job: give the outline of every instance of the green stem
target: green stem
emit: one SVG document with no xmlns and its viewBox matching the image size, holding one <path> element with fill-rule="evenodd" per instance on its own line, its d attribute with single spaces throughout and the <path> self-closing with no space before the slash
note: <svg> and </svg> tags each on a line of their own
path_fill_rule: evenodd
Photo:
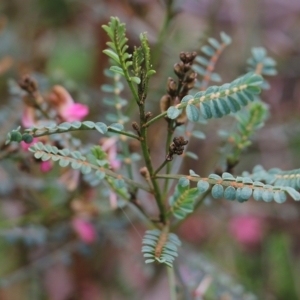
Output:
<svg viewBox="0 0 300 300">
<path fill-rule="evenodd" d="M 170 300 L 176 300 L 177 298 L 176 288 L 176 284 L 174 270 L 173 268 L 167 266 L 167 271 L 169 284 L 170 296 Z"/>
<path fill-rule="evenodd" d="M 155 176 L 169 161 L 167 160 L 165 160 L 158 168 L 154 173 L 153 176 Z"/>
<path fill-rule="evenodd" d="M 167 177 L 164 183 L 163 192 L 164 197 L 166 197 L 166 196 L 168 192 L 169 184 L 169 180 Z M 171 171 L 171 164 L 168 164 L 166 170 L 166 171 L 168 175 Z"/>
<path fill-rule="evenodd" d="M 109 133 L 110 132 L 113 132 L 118 134 L 123 135 L 139 140 L 139 137 L 136 135 L 128 132 L 116 130 L 112 128 L 108 128 Z"/>
<path fill-rule="evenodd" d="M 180 179 L 182 177 L 189 177 L 188 179 L 192 180 L 193 181 L 198 181 L 202 179 L 203 178 L 197 177 L 192 177 L 191 179 L 191 176 L 186 175 L 182 175 L 178 174 L 180 175 L 168 174 L 158 174 L 154 177 L 158 178 L 167 179 Z M 195 178 L 195 180 L 192 179 Z"/>
<path fill-rule="evenodd" d="M 174 131 L 174 124 L 173 120 L 169 120 L 168 123 L 168 130 L 166 142 L 166 154 L 167 156 L 167 152 L 168 153 Z M 168 191 L 169 181 L 169 179 L 166 179 L 164 183 L 163 193 L 164 197 L 165 197 Z M 166 173 L 169 174 L 171 170 L 171 164 L 172 163 L 168 164 L 166 169 Z"/>
<path fill-rule="evenodd" d="M 166 116 L 167 114 L 167 112 L 164 112 L 160 114 L 150 120 L 146 123 L 145 124 L 144 126 L 148 127 L 155 122 L 160 119 Z"/>
<path fill-rule="evenodd" d="M 166 216 L 164 203 L 163 203 L 161 195 L 160 188 L 156 179 L 154 175 L 155 174 L 151 160 L 151 159 L 148 147 L 147 134 L 147 127 L 143 125 L 147 122 L 146 121 L 144 109 L 144 103 L 139 104 L 140 114 L 140 123 L 141 137 L 140 135 L 141 147 L 146 166 L 150 175 L 150 177 L 153 187 L 153 193 L 159 209 L 160 213 L 160 218 L 161 222 L 165 224 L 166 220 Z"/>
<path fill-rule="evenodd" d="M 34 137 L 38 137 L 45 136 L 49 135 L 56 134 L 64 133 L 74 131 L 93 130 L 97 130 L 93 128 L 77 128 L 79 129 L 73 128 L 72 128 L 64 130 L 58 129 L 54 131 L 44 130 L 46 131 L 40 132 L 38 130 L 34 132 L 28 132 Z M 108 128 L 108 132 L 112 132 L 117 133 L 121 135 L 123 135 L 139 140 L 139 138 L 138 136 L 128 132 L 117 130 L 116 130 L 112 128 Z"/>
</svg>

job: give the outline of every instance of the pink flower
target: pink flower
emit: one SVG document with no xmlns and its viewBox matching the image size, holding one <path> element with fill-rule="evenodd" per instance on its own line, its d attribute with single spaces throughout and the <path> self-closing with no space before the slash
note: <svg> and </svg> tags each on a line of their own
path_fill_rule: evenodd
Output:
<svg viewBox="0 0 300 300">
<path fill-rule="evenodd" d="M 71 122 L 76 121 L 80 121 L 89 113 L 89 109 L 86 105 L 78 103 L 74 103 L 73 99 L 67 90 L 63 87 L 59 85 L 55 85 L 52 89 L 52 91 L 49 97 L 49 99 L 56 108 L 58 113 L 63 119 L 64 121 Z"/>
<path fill-rule="evenodd" d="M 52 161 L 48 160 L 49 161 L 42 161 L 40 164 L 40 168 L 41 172 L 45 172 L 43 173 L 49 172 L 52 168 L 53 166 Z"/>
<path fill-rule="evenodd" d="M 109 164 L 114 169 L 119 169 L 121 166 L 121 161 L 117 159 L 117 143 L 118 139 L 115 137 L 112 137 L 108 138 L 104 138 L 103 141 L 104 141 L 101 146 L 104 151 L 107 152 Z"/>
<path fill-rule="evenodd" d="M 64 120 L 68 122 L 79 121 L 83 120 L 83 119 L 89 112 L 89 110 L 87 106 L 79 103 L 75 103 L 67 107 L 63 110 L 61 110 L 60 115 Z"/>
<path fill-rule="evenodd" d="M 29 128 L 35 126 L 36 124 L 35 113 L 35 109 L 32 107 L 26 105 L 24 108 L 21 123 L 22 121 L 22 125 L 26 128 Z"/>
<path fill-rule="evenodd" d="M 96 239 L 96 231 L 93 225 L 89 222 L 80 218 L 77 217 L 73 219 L 72 224 L 73 227 L 75 231 L 79 236 L 82 241 L 89 244 L 94 242 Z"/>
<path fill-rule="evenodd" d="M 28 151 L 29 147 L 33 145 L 38 142 L 38 138 L 33 138 L 33 141 L 29 144 L 28 144 L 23 141 L 21 141 L 21 147 L 24 151 Z"/>
<path fill-rule="evenodd" d="M 254 216 L 236 216 L 231 219 L 229 225 L 229 230 L 233 237 L 241 244 L 245 246 L 255 246 L 259 244 L 262 240 L 263 236 L 263 222 L 261 218 Z"/>
</svg>

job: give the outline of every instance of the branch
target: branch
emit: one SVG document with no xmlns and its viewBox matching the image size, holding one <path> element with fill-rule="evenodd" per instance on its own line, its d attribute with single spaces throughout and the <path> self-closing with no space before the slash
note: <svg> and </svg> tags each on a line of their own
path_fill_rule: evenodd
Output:
<svg viewBox="0 0 300 300">
<path fill-rule="evenodd" d="M 130 179 L 101 166 L 101 161 L 97 160 L 97 163 L 99 163 L 99 166 L 92 164 L 86 161 L 84 157 L 77 151 L 71 152 L 68 149 L 58 150 L 55 146 L 45 145 L 39 142 L 28 149 L 35 154 L 34 155 L 37 159 L 41 159 L 44 161 L 51 159 L 54 161 L 59 161 L 60 166 L 64 167 L 70 164 L 73 169 L 81 169 L 82 173 L 86 174 L 90 173 L 91 169 L 97 170 L 96 175 L 102 179 L 103 177 L 103 173 L 108 176 L 118 179 L 124 180 L 128 184 L 137 188 L 139 188 L 151 193 L 152 192 L 149 187 Z M 73 157 L 67 157 L 70 153 Z"/>
<path fill-rule="evenodd" d="M 176 119 L 180 114 L 182 109 L 188 106 L 188 105 L 193 106 L 193 114 L 187 114 L 188 119 L 195 122 L 199 117 L 198 109 L 194 106 L 200 104 L 200 111 L 205 118 L 219 118 L 231 112 L 236 112 L 240 110 L 242 106 L 247 105 L 249 101 L 255 100 L 253 95 L 260 93 L 260 86 L 263 81 L 261 76 L 251 72 L 235 80 L 231 83 L 220 86 L 214 86 L 209 88 L 204 92 L 198 92 L 193 96 L 189 95 L 183 98 L 180 104 L 171 107 L 165 112 L 158 115 L 143 125 L 148 127 L 153 123 L 166 116 L 171 119 Z M 236 96 L 235 100 L 232 96 Z"/>
</svg>

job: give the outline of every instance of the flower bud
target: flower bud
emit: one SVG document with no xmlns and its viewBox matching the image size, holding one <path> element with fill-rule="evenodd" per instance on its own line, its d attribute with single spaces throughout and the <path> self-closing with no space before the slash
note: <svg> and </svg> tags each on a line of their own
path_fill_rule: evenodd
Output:
<svg viewBox="0 0 300 300">
<path fill-rule="evenodd" d="M 184 73 L 183 68 L 184 70 L 184 65 L 181 61 L 180 63 L 176 63 L 174 66 L 174 73 L 180 78 L 184 77 Z"/>
<path fill-rule="evenodd" d="M 167 87 L 167 91 L 170 96 L 175 96 L 177 92 L 177 84 L 175 80 L 170 77 L 168 78 Z"/>
<path fill-rule="evenodd" d="M 37 91 L 38 87 L 37 82 L 30 77 L 29 75 L 26 75 L 22 77 L 22 78 L 18 83 L 21 88 L 27 92 L 31 94 L 32 94 Z"/>
<path fill-rule="evenodd" d="M 171 99 L 170 95 L 165 95 L 161 98 L 160 103 L 160 108 L 161 112 L 163 112 L 167 111 L 170 106 L 171 106 Z"/>
<path fill-rule="evenodd" d="M 193 71 L 188 75 L 188 76 L 186 80 L 186 82 L 191 83 L 189 82 L 194 82 L 194 81 L 197 77 L 197 73 Z"/>
<path fill-rule="evenodd" d="M 187 83 L 187 89 L 189 90 L 193 88 L 196 82 L 196 79 L 195 79 L 191 82 Z"/>
<path fill-rule="evenodd" d="M 186 62 L 186 53 L 185 52 L 181 52 L 179 56 L 181 61 L 184 63 Z"/>
</svg>

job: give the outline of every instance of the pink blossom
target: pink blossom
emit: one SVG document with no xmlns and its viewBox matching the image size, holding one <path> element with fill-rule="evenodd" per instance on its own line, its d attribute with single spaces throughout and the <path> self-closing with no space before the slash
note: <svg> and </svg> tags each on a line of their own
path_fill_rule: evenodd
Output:
<svg viewBox="0 0 300 300">
<path fill-rule="evenodd" d="M 94 227 L 90 222 L 85 220 L 77 217 L 73 219 L 72 224 L 73 227 L 75 231 L 79 236 L 82 241 L 89 244 L 94 242 L 96 239 L 96 231 Z"/>
<path fill-rule="evenodd" d="M 28 151 L 29 147 L 33 145 L 38 142 L 38 138 L 33 138 L 33 141 L 29 144 L 28 144 L 23 141 L 21 141 L 21 147 L 24 151 Z"/>
<path fill-rule="evenodd" d="M 53 166 L 52 161 L 48 160 L 49 161 L 42 161 L 40 164 L 40 168 L 41 172 L 45 172 L 43 173 L 49 172 L 52 168 Z"/>
<path fill-rule="evenodd" d="M 84 117 L 89 113 L 89 109 L 87 106 L 80 103 L 75 103 L 67 107 L 63 110 L 61 110 L 60 115 L 64 120 L 68 122 L 79 121 L 83 120 Z"/>
<path fill-rule="evenodd" d="M 254 216 L 236 216 L 231 219 L 229 225 L 229 230 L 233 237 L 241 244 L 245 246 L 253 246 L 258 245 L 261 241 L 263 237 L 263 222 L 261 218 Z"/>
<path fill-rule="evenodd" d="M 22 121 L 22 125 L 26 128 L 29 128 L 35 126 L 36 124 L 35 113 L 35 109 L 32 107 L 26 105 L 24 108 L 21 123 Z"/>
<path fill-rule="evenodd" d="M 101 146 L 104 151 L 107 152 L 109 164 L 114 169 L 119 169 L 121 166 L 121 161 L 117 159 L 117 143 L 118 139 L 115 137 L 109 137 L 111 138 L 107 138 L 103 139 L 104 141 Z"/>
<path fill-rule="evenodd" d="M 67 90 L 63 87 L 59 85 L 55 85 L 52 89 L 52 91 L 49 97 L 49 99 L 56 108 L 58 113 L 64 121 L 71 122 L 76 121 L 80 121 L 89 113 L 89 109 L 86 105 L 79 103 L 74 103 L 73 99 Z"/>
</svg>

